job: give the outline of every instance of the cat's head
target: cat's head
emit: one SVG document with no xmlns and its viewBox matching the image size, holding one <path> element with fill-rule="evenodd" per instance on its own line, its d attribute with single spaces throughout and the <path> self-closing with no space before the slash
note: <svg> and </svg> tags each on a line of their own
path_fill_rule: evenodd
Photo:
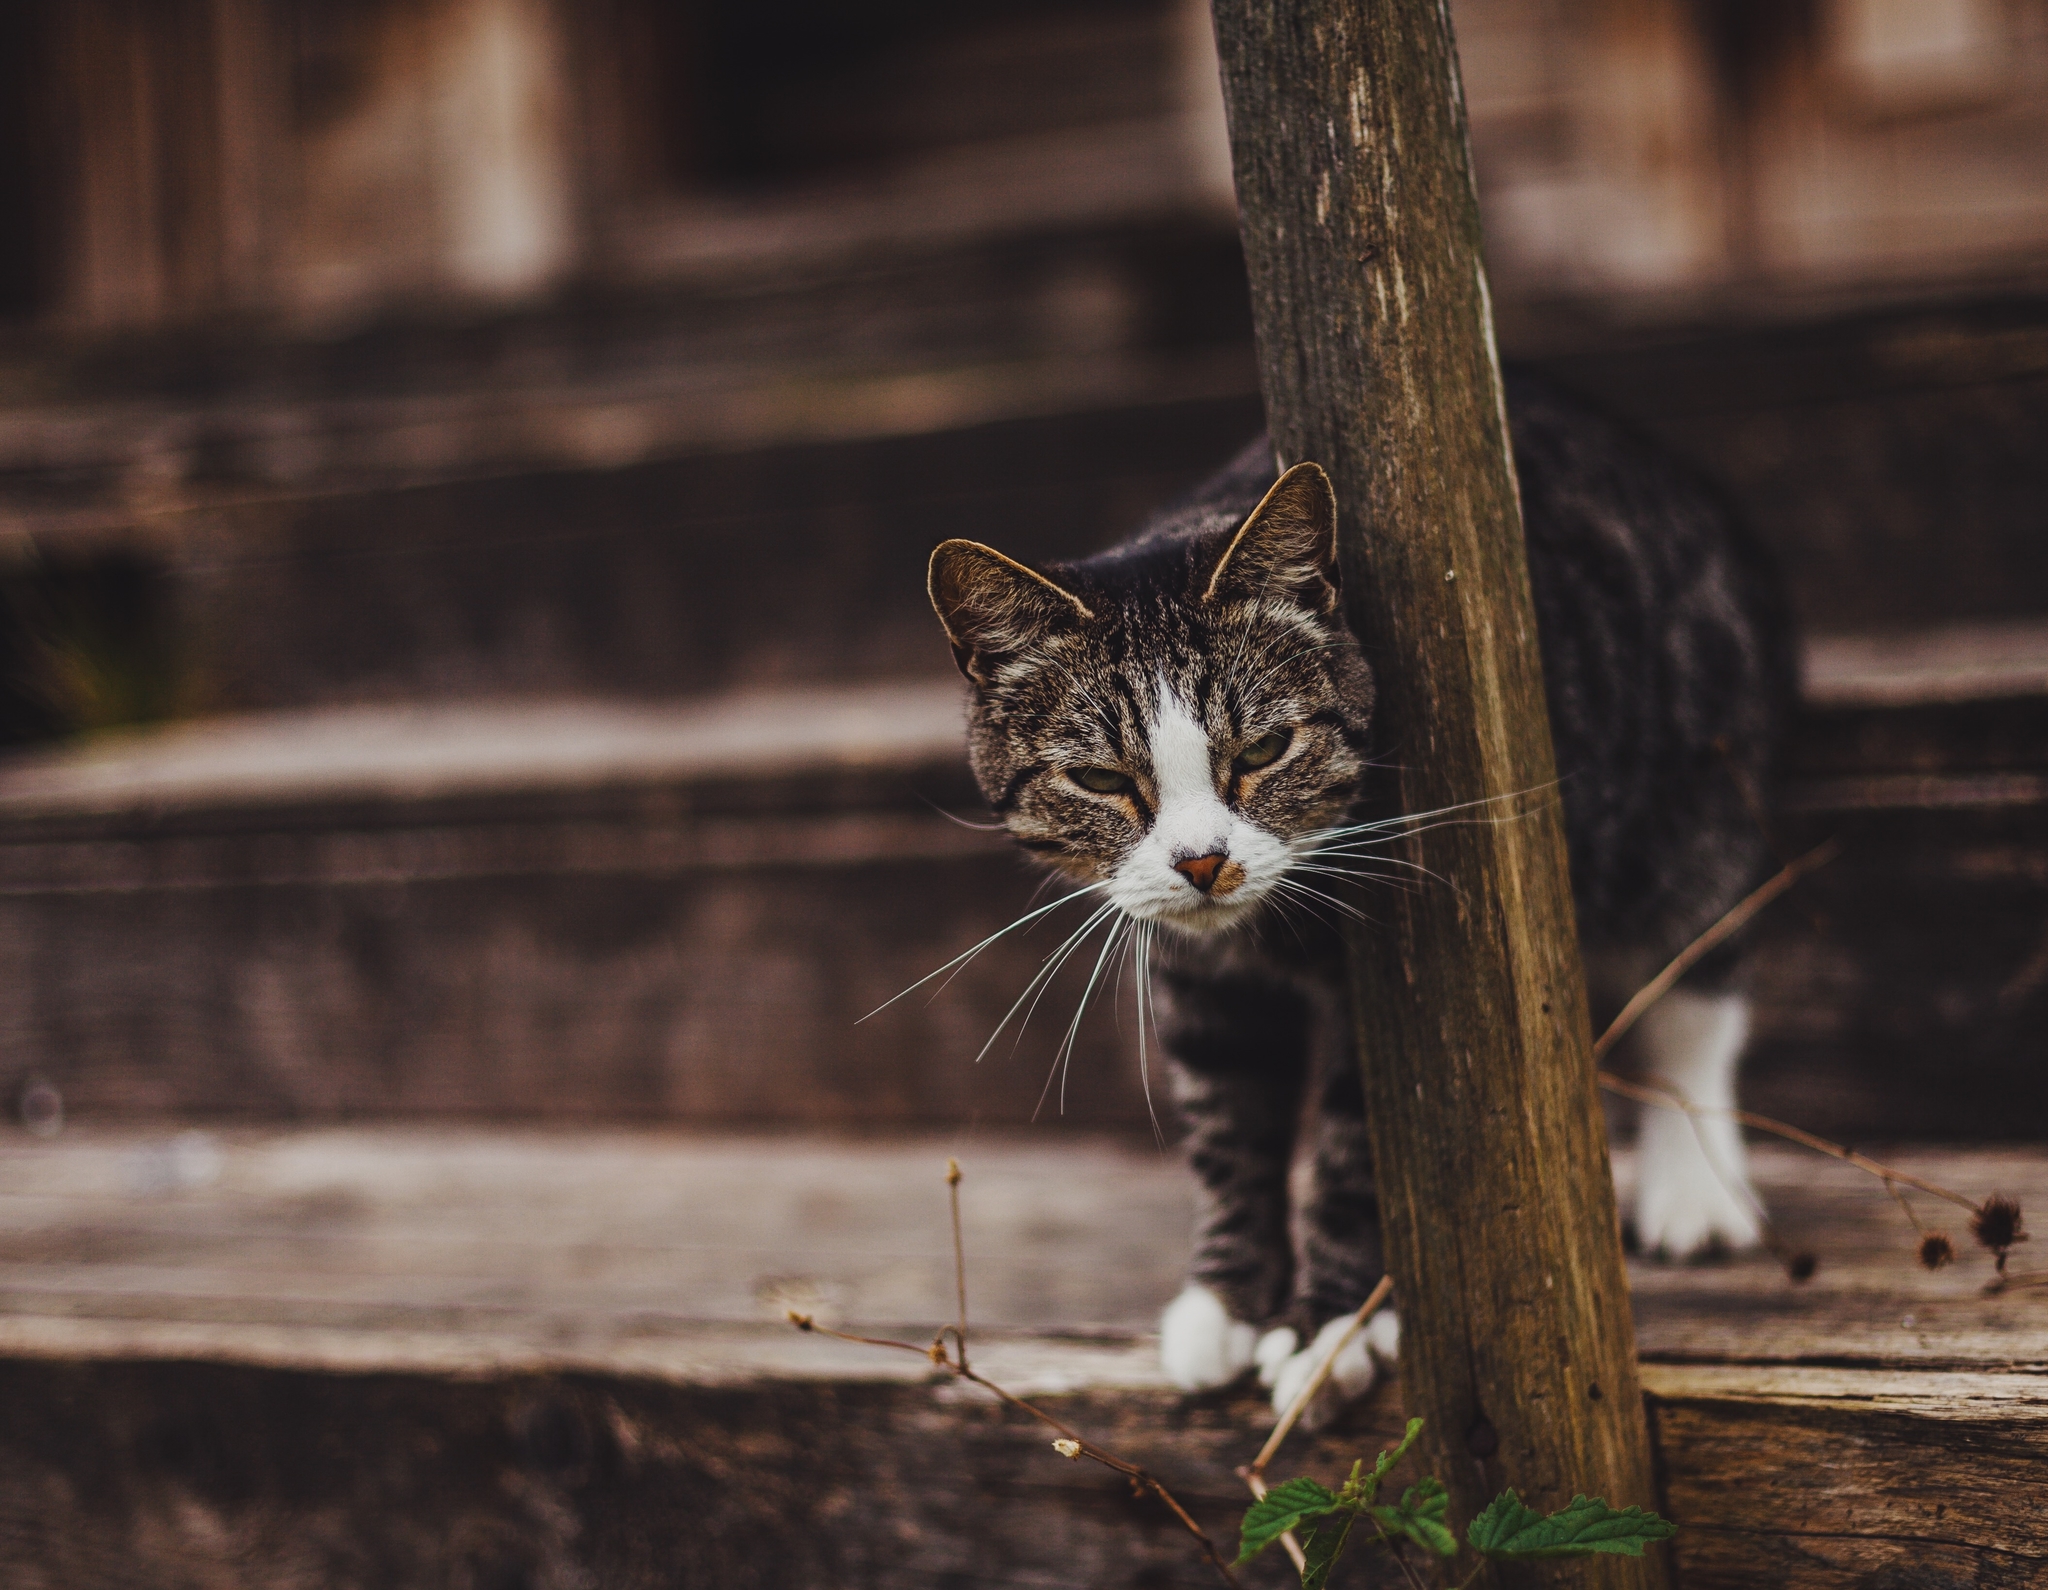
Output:
<svg viewBox="0 0 2048 1590">
<path fill-rule="evenodd" d="M 1359 793 L 1373 692 L 1370 672 L 1344 622 L 1338 598 L 1334 498 L 1323 470 L 1305 463 L 1284 474 L 1247 518 L 1201 508 L 1136 543 L 1088 560 L 1034 570 L 973 541 L 948 540 L 932 555 L 929 593 L 972 690 L 970 756 L 982 789 L 1016 841 L 1073 877 L 1103 886 L 1104 896 L 1131 916 L 1201 933 L 1242 923 L 1280 890 L 1304 837 L 1337 822 Z"/>
</svg>

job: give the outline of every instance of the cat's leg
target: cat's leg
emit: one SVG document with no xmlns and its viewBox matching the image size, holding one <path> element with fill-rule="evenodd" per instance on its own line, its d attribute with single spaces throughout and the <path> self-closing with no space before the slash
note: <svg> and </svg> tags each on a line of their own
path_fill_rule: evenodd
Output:
<svg viewBox="0 0 2048 1590">
<path fill-rule="evenodd" d="M 1637 1236 L 1643 1251 L 1681 1259 L 1716 1250 L 1754 1247 L 1761 1235 L 1755 1198 L 1748 1181 L 1746 1153 L 1738 1124 L 1722 1115 L 1688 1116 L 1672 1109 L 1644 1106 L 1638 1142 Z M 1723 1111 L 1736 1107 L 1736 1075 L 1749 1027 L 1748 998 L 1738 991 L 1701 991 L 1680 986 L 1643 1014 L 1635 1030 L 1648 1081 L 1663 1085 L 1704 1110 Z"/>
<path fill-rule="evenodd" d="M 1251 1366 L 1258 1327 L 1281 1307 L 1291 1275 L 1287 1183 L 1299 1109 L 1307 1024 L 1301 1000 L 1286 989 L 1245 979 L 1209 980 L 1177 976 L 1163 979 L 1161 1035 L 1173 1065 L 1176 1101 L 1187 1131 L 1186 1152 L 1197 1183 L 1197 1221 L 1188 1284 L 1161 1317 L 1161 1354 L 1168 1377 L 1186 1390 L 1224 1385 Z"/>
<path fill-rule="evenodd" d="M 1348 1038 L 1348 1024 L 1335 1009 L 1325 1014 L 1317 1075 L 1309 1190 L 1299 1221 L 1301 1259 L 1290 1323 L 1267 1334 L 1254 1349 L 1277 1412 L 1283 1412 L 1334 1352 L 1330 1377 L 1304 1417 L 1312 1428 L 1326 1421 L 1347 1402 L 1367 1392 L 1396 1361 L 1400 1323 L 1392 1308 L 1382 1308 L 1363 1328 L 1344 1341 L 1351 1319 L 1384 1273 L 1379 1212 L 1361 1083 Z"/>
</svg>

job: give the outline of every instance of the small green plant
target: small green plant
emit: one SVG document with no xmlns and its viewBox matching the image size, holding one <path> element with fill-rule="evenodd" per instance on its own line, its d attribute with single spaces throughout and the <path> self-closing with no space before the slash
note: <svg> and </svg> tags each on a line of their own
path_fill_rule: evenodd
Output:
<svg viewBox="0 0 2048 1590">
<path fill-rule="evenodd" d="M 1333 1567 L 1359 1524 L 1370 1525 L 1374 1542 L 1399 1556 L 1409 1542 L 1442 1559 L 1454 1558 L 1461 1548 L 1446 1521 L 1449 1497 L 1435 1477 L 1425 1477 L 1406 1489 L 1397 1505 L 1378 1503 L 1380 1485 L 1416 1441 L 1425 1421 L 1409 1419 L 1402 1441 L 1381 1453 L 1369 1472 L 1361 1458 L 1340 1490 L 1334 1492 L 1306 1476 L 1272 1488 L 1246 1512 L 1241 1529 L 1241 1550 L 1234 1566 L 1241 1565 L 1289 1533 L 1309 1526 L 1301 1541 L 1303 1590 L 1324 1590 Z M 1465 1541 L 1483 1562 L 1607 1554 L 1641 1556 L 1647 1544 L 1672 1537 L 1676 1528 L 1656 1514 L 1637 1507 L 1615 1510 L 1601 1500 L 1578 1495 L 1567 1507 L 1544 1516 L 1523 1504 L 1514 1489 L 1507 1489 L 1468 1525 Z"/>
</svg>

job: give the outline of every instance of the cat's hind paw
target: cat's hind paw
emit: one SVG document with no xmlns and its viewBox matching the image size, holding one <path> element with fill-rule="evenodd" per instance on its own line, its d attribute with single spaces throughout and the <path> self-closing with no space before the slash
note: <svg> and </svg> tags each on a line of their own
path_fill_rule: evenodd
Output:
<svg viewBox="0 0 2048 1590">
<path fill-rule="evenodd" d="M 1252 1325 L 1232 1318 L 1220 1297 L 1205 1286 L 1191 1282 L 1163 1311 L 1160 1328 L 1161 1362 L 1170 1381 L 1181 1389 L 1191 1391 L 1210 1389 L 1231 1383 L 1253 1364 L 1257 1332 Z"/>
<path fill-rule="evenodd" d="M 1741 1140 L 1720 1121 L 1707 1121 L 1704 1133 L 1717 1157 L 1712 1162 L 1685 1117 L 1646 1122 L 1639 1159 L 1639 1182 L 1635 1204 L 1635 1233 L 1643 1254 L 1679 1261 L 1755 1249 L 1762 1235 L 1755 1196 L 1749 1185 Z"/>
<path fill-rule="evenodd" d="M 1400 1326 L 1393 1309 L 1382 1309 L 1347 1341 L 1342 1341 L 1353 1316 L 1340 1316 L 1327 1322 L 1308 1346 L 1277 1361 L 1269 1381 L 1262 1369 L 1261 1382 L 1270 1384 L 1275 1415 L 1284 1413 L 1327 1360 L 1335 1353 L 1330 1374 L 1301 1417 L 1302 1426 L 1314 1430 L 1330 1422 L 1346 1405 L 1370 1391 L 1383 1372 L 1397 1363 Z M 1293 1339 L 1292 1330 L 1269 1331 L 1267 1341 L 1283 1336 Z"/>
</svg>

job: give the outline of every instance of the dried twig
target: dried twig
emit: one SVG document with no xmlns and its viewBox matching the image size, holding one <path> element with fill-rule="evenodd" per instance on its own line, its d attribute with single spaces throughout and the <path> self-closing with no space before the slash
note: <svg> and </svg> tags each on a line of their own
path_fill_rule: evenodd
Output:
<svg viewBox="0 0 2048 1590">
<path fill-rule="evenodd" d="M 1263 1477 L 1266 1467 L 1333 1371 L 1337 1355 L 1365 1325 L 1392 1293 L 1392 1276 L 1384 1276 L 1358 1310 L 1317 1372 L 1294 1398 L 1278 1420 L 1272 1432 L 1252 1463 L 1238 1471 L 1256 1500 L 1263 1500 L 1267 1490 Z M 1295 1534 L 1290 1530 L 1280 1537 L 1280 1542 L 1299 1571 L 1307 1566 L 1305 1554 Z"/>
<path fill-rule="evenodd" d="M 1888 1165 L 1792 1124 L 1750 1111 L 1699 1106 L 1669 1087 L 1634 1081 L 1603 1069 L 1595 1072 L 1601 1087 L 1639 1102 L 1685 1113 L 1696 1128 L 1705 1117 L 1729 1120 L 1840 1160 L 1876 1177 L 1899 1204 L 1922 1241 L 1922 1262 L 1937 1268 L 1943 1252 L 1953 1255 L 1945 1237 L 1928 1233 L 1898 1189 L 1906 1185 L 1971 1212 L 1973 1234 L 1998 1260 L 1999 1284 L 2005 1281 L 2005 1258 L 2012 1241 L 2025 1241 L 2018 1206 L 1994 1194 L 1982 1201 Z M 1706 954 L 1744 927 L 1757 913 L 1806 874 L 1834 859 L 1841 847 L 1831 839 L 1794 860 L 1724 914 L 1633 996 L 1592 1046 L 1596 1062 Z M 1787 1260 L 1795 1280 L 1812 1274 L 1810 1255 L 1787 1255 L 1765 1216 L 1763 1222 L 1774 1251 Z M 2010 1240 L 1988 1239 L 1982 1228 L 1989 1216 L 1995 1224 L 2009 1212 Z M 1726 1185 L 1730 1180 L 1710 1153 L 1707 1162 Z M 1940 1239 L 1936 1250 L 1927 1246 L 1935 1237 Z"/>
<path fill-rule="evenodd" d="M 1383 1276 L 1353 1317 L 1337 1343 L 1309 1382 L 1300 1390 L 1277 1422 L 1274 1429 L 1250 1466 L 1250 1472 L 1261 1474 L 1332 1372 L 1338 1352 L 1360 1331 L 1391 1294 L 1393 1283 L 1391 1276 Z"/>
<path fill-rule="evenodd" d="M 856 1335 L 819 1325 L 813 1317 L 790 1309 L 786 1316 L 798 1330 L 858 1344 L 913 1353 L 962 1380 L 969 1381 L 1060 1434 L 1054 1449 L 1071 1460 L 1089 1459 L 1127 1477 L 1136 1493 L 1151 1492 L 1168 1508 L 1195 1539 L 1204 1556 L 1226 1584 L 1238 1590 L 1239 1582 L 1211 1539 L 1166 1486 L 1148 1470 L 1091 1443 L 1059 1419 L 973 1370 L 967 1361 L 967 1317 L 958 1187 L 963 1176 L 956 1160 L 949 1160 L 947 1174 L 956 1260 L 956 1287 L 960 1310 L 958 1322 L 941 1328 L 928 1347 L 905 1341 Z"/>
<path fill-rule="evenodd" d="M 1882 1163 L 1852 1149 L 1776 1119 L 1745 1110 L 1696 1106 L 1673 1090 L 1629 1080 L 1607 1071 L 1596 1073 L 1601 1086 L 1620 1095 L 1658 1107 L 1677 1110 L 1694 1116 L 1727 1119 L 1847 1162 L 1888 1184 L 1904 1184 L 1975 1213 L 1979 1203 L 1956 1191 Z"/>
<path fill-rule="evenodd" d="M 948 1157 L 947 1180 L 955 1264 L 958 1311 L 957 1342 L 960 1366 L 964 1373 L 968 1367 L 967 1326 L 968 1321 L 963 1242 L 959 1192 L 962 1173 L 956 1158 Z"/>
<path fill-rule="evenodd" d="M 1592 1056 L 1597 1063 L 1621 1037 L 1701 959 L 1749 923 L 1754 916 L 1806 874 L 1834 859 L 1841 852 L 1839 842 L 1831 839 L 1784 866 L 1776 875 L 1745 897 L 1681 951 L 1651 982 L 1645 985 L 1627 1003 L 1593 1045 Z"/>
</svg>

